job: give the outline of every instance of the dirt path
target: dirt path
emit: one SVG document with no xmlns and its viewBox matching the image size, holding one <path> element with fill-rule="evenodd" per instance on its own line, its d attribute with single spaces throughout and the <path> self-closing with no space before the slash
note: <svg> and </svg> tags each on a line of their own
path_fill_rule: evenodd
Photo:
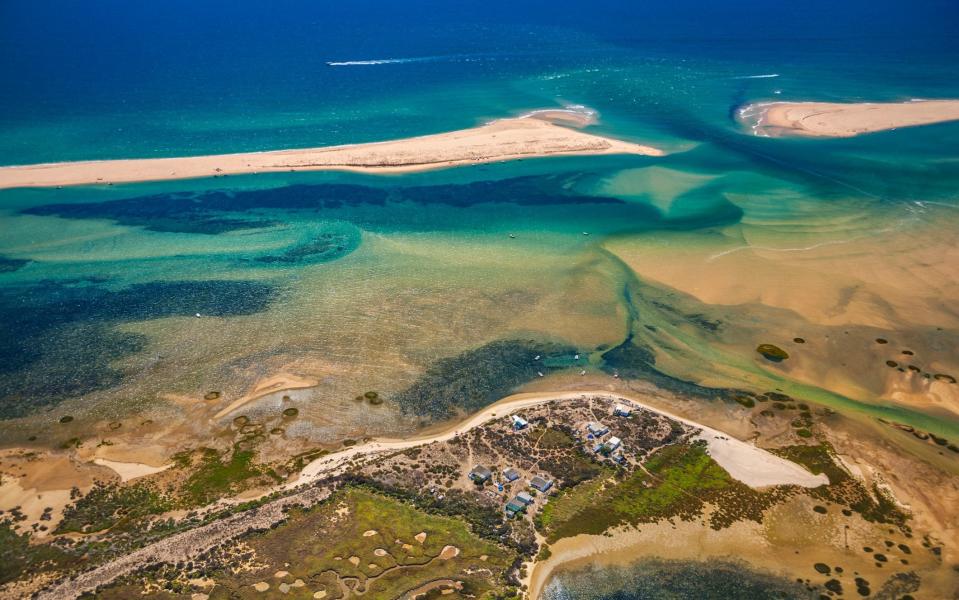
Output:
<svg viewBox="0 0 959 600">
<path fill-rule="evenodd" d="M 250 529 L 267 529 L 272 525 L 286 518 L 285 509 L 291 505 L 311 506 L 327 498 L 333 491 L 329 487 L 309 489 L 264 505 L 166 538 L 116 559 L 92 570 L 88 571 L 38 594 L 37 600 L 71 600 L 86 592 L 91 592 L 121 576 L 140 570 L 150 565 L 190 560 L 215 547 L 237 537 Z"/>
</svg>

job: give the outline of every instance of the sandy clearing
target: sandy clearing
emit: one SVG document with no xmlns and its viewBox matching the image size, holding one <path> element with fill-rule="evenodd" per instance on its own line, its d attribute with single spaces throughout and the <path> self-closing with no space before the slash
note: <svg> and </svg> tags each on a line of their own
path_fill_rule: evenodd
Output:
<svg viewBox="0 0 959 600">
<path fill-rule="evenodd" d="M 168 463 L 164 465 L 157 467 L 142 463 L 114 461 L 102 458 L 97 458 L 92 461 L 98 465 L 106 467 L 117 473 L 120 477 L 122 482 L 126 482 L 141 477 L 161 472 L 171 467 L 173 463 Z"/>
<path fill-rule="evenodd" d="M 0 167 L 0 188 L 43 187 L 184 179 L 248 173 L 325 170 L 350 171 L 369 173 L 399 173 L 526 158 L 566 155 L 633 154 L 657 156 L 665 154 L 660 150 L 652 147 L 590 134 L 557 125 L 534 114 L 532 118 L 508 118 L 463 130 L 383 142 L 302 149 L 217 155 L 152 159 L 130 159 L 57 163 Z"/>
<path fill-rule="evenodd" d="M 460 550 L 458 547 L 450 545 L 446 545 L 442 550 L 438 556 L 440 560 L 449 560 L 456 557 L 460 554 Z"/>
</svg>

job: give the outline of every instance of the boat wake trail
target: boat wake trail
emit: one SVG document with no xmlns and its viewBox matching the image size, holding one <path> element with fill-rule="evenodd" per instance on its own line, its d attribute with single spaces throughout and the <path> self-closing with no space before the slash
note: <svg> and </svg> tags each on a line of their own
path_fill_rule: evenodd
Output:
<svg viewBox="0 0 959 600">
<path fill-rule="evenodd" d="M 340 61 L 327 61 L 325 65 L 333 67 L 360 66 L 368 66 L 430 62 L 451 61 L 470 61 L 479 60 L 480 57 L 473 55 L 442 55 L 440 56 L 408 57 L 402 58 L 370 59 L 362 60 Z"/>
<path fill-rule="evenodd" d="M 733 79 L 758 79 L 775 78 L 781 76 L 777 73 L 770 74 L 763 74 L 755 75 L 741 76 L 733 77 Z"/>
</svg>

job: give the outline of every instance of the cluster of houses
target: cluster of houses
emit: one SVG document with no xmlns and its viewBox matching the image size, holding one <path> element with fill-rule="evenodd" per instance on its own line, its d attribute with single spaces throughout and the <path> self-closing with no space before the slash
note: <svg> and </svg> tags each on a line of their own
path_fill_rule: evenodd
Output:
<svg viewBox="0 0 959 600">
<path fill-rule="evenodd" d="M 530 492 L 521 491 L 510 499 L 506 504 L 505 509 L 508 515 L 512 517 L 526 510 L 526 508 L 534 502 L 534 497 Z M 469 472 L 469 477 L 474 483 L 481 485 L 493 479 L 493 472 L 485 466 L 477 465 Z M 529 489 L 542 493 L 547 493 L 553 486 L 553 481 L 543 476 L 537 475 L 528 480 Z M 510 484 L 520 479 L 522 475 L 518 470 L 512 467 L 507 467 L 501 472 L 502 482 L 497 482 L 498 489 L 502 492 L 504 484 Z M 530 423 L 524 417 L 517 415 L 512 415 L 511 420 L 514 431 L 520 431 L 526 429 Z"/>
<path fill-rule="evenodd" d="M 603 424 L 596 422 L 590 422 L 586 424 L 586 438 L 592 445 L 592 450 L 594 453 L 601 454 L 620 464 L 625 464 L 626 460 L 622 452 L 622 440 L 618 437 L 611 435 L 608 427 Z M 613 415 L 620 417 L 629 417 L 632 412 L 631 408 L 622 404 L 617 404 L 614 408 Z"/>
<path fill-rule="evenodd" d="M 524 511 L 534 500 L 533 496 L 527 491 L 521 491 L 506 503 L 506 511 L 510 516 L 514 516 L 518 513 Z M 485 466 L 477 465 L 469 472 L 469 478 L 479 486 L 493 479 L 493 472 Z M 528 483 L 530 489 L 546 494 L 553 486 L 553 481 L 545 477 L 538 475 L 531 478 Z M 502 471 L 502 478 L 507 484 L 517 481 L 521 476 L 520 472 L 511 466 Z M 504 484 L 498 483 L 501 491 Z"/>
<path fill-rule="evenodd" d="M 626 460 L 622 452 L 622 440 L 610 434 L 610 429 L 601 423 L 589 421 L 586 425 L 586 439 L 593 443 L 593 451 L 608 457 L 620 464 L 625 464 Z M 505 505 L 506 512 L 511 517 L 525 511 L 534 501 L 534 495 L 524 490 L 512 497 Z M 481 485 L 493 479 L 493 471 L 483 465 L 475 465 L 468 475 L 474 483 Z M 530 489 L 540 493 L 547 493 L 553 486 L 553 482 L 544 476 L 536 475 L 527 482 Z M 502 470 L 502 480 L 508 484 L 521 479 L 521 473 L 512 466 Z M 513 431 L 521 431 L 529 426 L 528 420 L 518 415 L 512 415 L 511 419 Z M 618 404 L 614 407 L 613 416 L 628 418 L 633 411 L 628 405 Z M 497 486 L 502 492 L 504 483 L 498 482 Z"/>
</svg>

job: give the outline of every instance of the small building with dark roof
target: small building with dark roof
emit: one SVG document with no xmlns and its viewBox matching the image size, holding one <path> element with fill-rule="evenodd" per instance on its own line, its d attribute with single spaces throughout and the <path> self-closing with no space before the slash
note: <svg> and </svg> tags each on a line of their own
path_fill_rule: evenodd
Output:
<svg viewBox="0 0 959 600">
<path fill-rule="evenodd" d="M 520 478 L 521 474 L 515 469 L 511 467 L 504 469 L 502 473 L 504 478 L 508 482 L 512 482 Z"/>
<path fill-rule="evenodd" d="M 491 470 L 484 466 L 477 465 L 473 467 L 469 474 L 470 479 L 477 483 L 483 483 L 487 481 L 491 478 L 492 474 Z"/>
<path fill-rule="evenodd" d="M 526 509 L 527 504 L 522 501 L 517 497 L 513 497 L 506 505 L 505 509 L 511 516 L 523 511 Z"/>
<path fill-rule="evenodd" d="M 609 433 L 609 429 L 606 426 L 596 422 L 591 422 L 586 425 L 587 432 L 596 438 L 601 437 Z"/>
<path fill-rule="evenodd" d="M 539 476 L 534 476 L 530 481 L 530 486 L 535 489 L 539 491 L 544 493 L 550 489 L 553 485 L 552 481 L 551 481 Z"/>
</svg>

